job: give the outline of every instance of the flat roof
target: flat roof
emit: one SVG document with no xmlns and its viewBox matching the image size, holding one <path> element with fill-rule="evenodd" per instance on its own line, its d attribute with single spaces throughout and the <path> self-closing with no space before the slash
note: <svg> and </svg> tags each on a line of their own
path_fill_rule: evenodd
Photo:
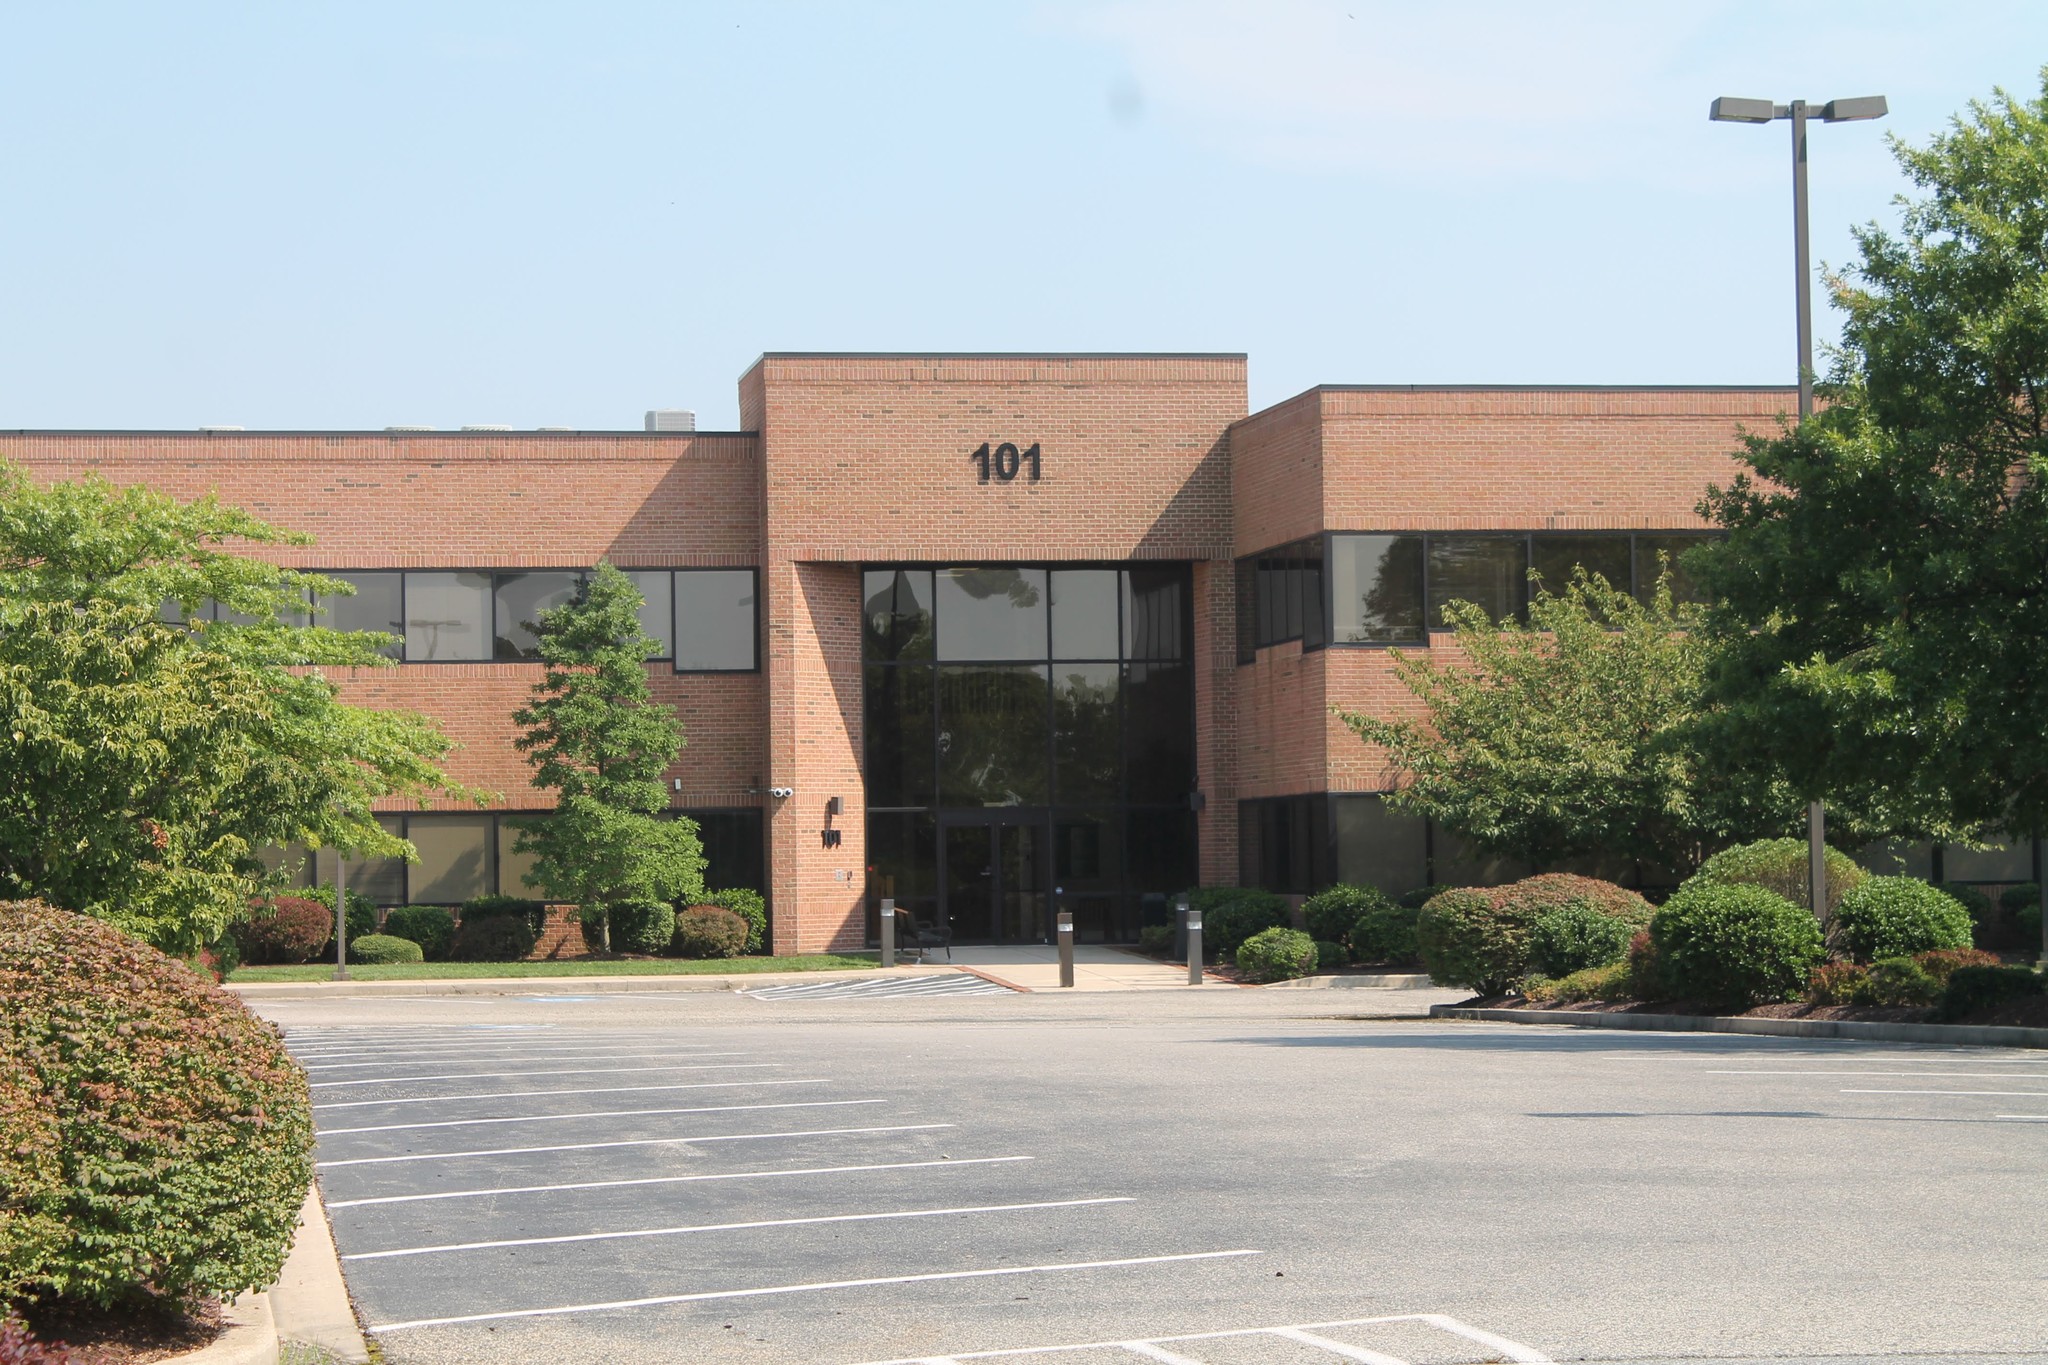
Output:
<svg viewBox="0 0 2048 1365">
<path fill-rule="evenodd" d="M 589 429 L 555 430 L 521 429 L 481 431 L 454 429 L 389 431 L 380 429 L 275 429 L 207 430 L 195 428 L 128 428 L 45 429 L 0 429 L 0 436 L 182 436 L 230 439 L 253 437 L 373 437 L 391 439 L 460 437 L 470 439 L 569 439 L 583 437 L 658 439 L 664 440 L 705 436 L 757 438 L 759 432 L 739 430 L 705 430 L 649 432 L 641 429 Z"/>
</svg>

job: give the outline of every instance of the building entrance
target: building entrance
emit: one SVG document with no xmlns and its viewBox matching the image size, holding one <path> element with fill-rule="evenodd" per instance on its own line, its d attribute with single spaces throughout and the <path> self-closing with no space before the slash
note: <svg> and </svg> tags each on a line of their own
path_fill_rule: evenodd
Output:
<svg viewBox="0 0 2048 1365">
<path fill-rule="evenodd" d="M 1049 849 L 1044 818 L 1022 819 L 1009 815 L 979 819 L 942 816 L 939 917 L 960 941 L 990 940 L 997 942 L 1032 943 L 1051 941 L 1051 910 L 1049 895 Z"/>
</svg>

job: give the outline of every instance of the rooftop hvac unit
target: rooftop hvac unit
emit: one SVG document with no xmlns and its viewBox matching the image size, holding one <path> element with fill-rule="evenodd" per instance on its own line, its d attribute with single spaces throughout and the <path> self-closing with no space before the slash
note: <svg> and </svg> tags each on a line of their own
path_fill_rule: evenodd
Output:
<svg viewBox="0 0 2048 1365">
<path fill-rule="evenodd" d="M 508 432 L 514 429 L 510 424 L 465 424 L 460 429 L 465 432 Z"/>
<path fill-rule="evenodd" d="M 389 425 L 384 428 L 384 432 L 393 433 L 433 432 L 437 429 L 430 425 Z"/>
<path fill-rule="evenodd" d="M 693 432 L 695 428 L 695 411 L 686 409 L 658 409 L 647 411 L 645 415 L 645 432 Z"/>
<path fill-rule="evenodd" d="M 569 433 L 578 429 L 566 426 L 540 426 L 534 429 L 539 432 L 554 433 Z"/>
<path fill-rule="evenodd" d="M 246 430 L 246 426 L 238 425 L 202 425 L 197 429 L 203 433 L 215 432 L 220 433 L 242 432 Z"/>
</svg>

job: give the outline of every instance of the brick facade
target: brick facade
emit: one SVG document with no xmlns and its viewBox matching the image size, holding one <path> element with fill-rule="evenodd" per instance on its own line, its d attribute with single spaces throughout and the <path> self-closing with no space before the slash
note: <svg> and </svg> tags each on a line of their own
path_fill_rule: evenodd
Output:
<svg viewBox="0 0 2048 1365">
<path fill-rule="evenodd" d="M 688 733 L 676 806 L 763 808 L 776 953 L 856 947 L 866 935 L 860 574 L 863 564 L 1176 561 L 1192 565 L 1199 867 L 1205 882 L 1235 879 L 1239 799 L 1386 788 L 1384 767 L 1330 713 L 1335 704 L 1394 714 L 1411 705 L 1387 649 L 1272 647 L 1237 662 L 1235 558 L 1326 531 L 1656 529 L 1694 528 L 1702 488 L 1732 475 L 1741 429 L 1769 431 L 1793 405 L 1790 389 L 1530 389 L 1322 387 L 1248 416 L 1242 355 L 983 356 L 766 354 L 740 378 L 741 433 L 178 433 L 26 432 L 0 436 L 0 457 L 47 481 L 94 473 L 189 498 L 210 492 L 315 541 L 263 551 L 294 567 L 346 569 L 577 568 L 607 558 L 627 568 L 759 566 L 760 672 L 698 675 L 650 664 L 656 696 L 677 708 Z M 546 806 L 510 742 L 512 714 L 539 675 L 535 663 L 426 663 L 363 671 L 343 681 L 349 699 L 432 715 L 456 744 L 452 774 L 512 811 Z M 971 452 L 1007 441 L 1040 448 L 1039 479 L 981 480 Z"/>
</svg>

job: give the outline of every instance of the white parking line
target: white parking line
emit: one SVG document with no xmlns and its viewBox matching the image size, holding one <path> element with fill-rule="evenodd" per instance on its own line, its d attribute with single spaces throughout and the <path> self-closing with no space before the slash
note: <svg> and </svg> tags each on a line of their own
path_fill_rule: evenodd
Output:
<svg viewBox="0 0 2048 1365">
<path fill-rule="evenodd" d="M 366 1107 L 434 1104 L 483 1099 L 525 1099 L 550 1096 L 658 1092 L 711 1088 L 758 1087 L 830 1083 L 827 1077 L 784 1080 L 746 1080 L 682 1083 L 647 1086 L 598 1087 L 569 1088 L 538 1091 L 492 1092 L 320 1103 L 311 1106 L 316 1112 Z"/>
<path fill-rule="evenodd" d="M 2023 1072 L 1989 1072 L 1899 1071 L 1856 1070 L 1706 1070 L 1700 1074 L 1718 1075 L 1861 1077 L 2015 1079 L 2034 1079 Z"/>
<path fill-rule="evenodd" d="M 343 1255 L 342 1261 L 374 1260 L 489 1249 L 646 1238 L 700 1233 L 853 1222 L 898 1220 L 984 1213 L 1046 1210 L 1134 1202 L 1133 1197 L 1104 1197 L 1057 1201 L 822 1216 L 643 1229 L 614 1232 L 446 1244 Z"/>
<path fill-rule="evenodd" d="M 720 1181 L 774 1178 L 1011 1163 L 1029 1161 L 1030 1155 L 1007 1155 L 998 1157 L 926 1160 L 907 1162 L 702 1174 L 425 1193 L 327 1201 L 327 1209 L 468 1198 Z"/>
<path fill-rule="evenodd" d="M 598 1053 L 623 1059 L 682 1056 L 729 1056 L 746 1054 L 731 1052 L 715 1052 L 693 1048 L 671 1048 L 621 1053 L 612 1045 L 576 1045 L 544 1048 L 434 1049 L 385 1054 L 377 1060 L 336 1062 L 321 1060 L 309 1061 L 304 1054 L 294 1054 L 308 1072 L 366 1068 L 384 1065 L 391 1059 L 400 1056 L 415 1057 L 425 1055 L 436 1057 L 432 1062 L 408 1062 L 403 1064 L 445 1064 L 445 1059 L 483 1058 L 478 1054 L 503 1052 L 512 1060 L 524 1057 L 549 1058 L 565 1057 L 574 1061 L 579 1054 Z M 492 1055 L 488 1060 L 501 1061 L 507 1059 Z M 336 1055 L 364 1055 L 352 1053 Z"/>
<path fill-rule="evenodd" d="M 713 1063 L 566 1069 L 549 1071 L 530 1070 L 489 1073 L 447 1073 L 430 1075 L 360 1078 L 309 1083 L 313 1089 L 434 1082 L 449 1080 L 492 1079 L 710 1070 L 780 1068 L 784 1063 Z M 736 1053 L 710 1055 L 746 1055 Z"/>
<path fill-rule="evenodd" d="M 2048 1091 L 1937 1090 L 1885 1089 L 1841 1089 L 1840 1094 L 1872 1094 L 1941 1096 L 2036 1097 L 2048 1097 Z"/>
<path fill-rule="evenodd" d="M 316 1162 L 316 1166 L 321 1169 L 487 1157 L 675 1145 L 695 1145 L 726 1142 L 936 1130 L 956 1127 L 950 1122 L 853 1128 L 622 1140 L 604 1142 L 433 1153 L 414 1153 Z"/>
<path fill-rule="evenodd" d="M 378 1132 L 422 1130 L 487 1125 L 627 1117 L 680 1115 L 821 1107 L 839 1107 L 880 1104 L 888 1101 L 877 1099 L 784 1102 L 761 1104 L 612 1111 L 496 1117 L 408 1124 L 395 1124 L 323 1130 L 320 1135 L 324 1137 Z"/>
<path fill-rule="evenodd" d="M 689 1293 L 627 1300 L 506 1311 L 372 1325 L 369 1330 L 374 1334 L 471 1323 L 613 1311 L 696 1302 L 831 1291 L 845 1289 L 1097 1269 L 1240 1257 L 1264 1254 L 1256 1249 L 1236 1249 L 1098 1261 L 994 1268 Z"/>
<path fill-rule="evenodd" d="M 985 1350 L 871 1362 L 867 1365 L 958 1365 L 963 1361 L 1122 1350 L 1154 1360 L 1179 1362 L 1190 1360 L 1164 1349 L 1167 1344 L 1274 1336 L 1342 1354 L 1355 1361 L 1407 1365 L 1406 1361 L 1313 1335 L 1326 1330 L 1417 1323 L 1426 1325 L 1484 1346 L 1498 1357 L 1524 1365 L 1555 1365 L 1548 1356 L 1532 1348 L 1441 1314 L 1408 1314 L 1281 1326 L 1250 1328 L 1125 1340 L 1107 1340 L 1046 1346 Z"/>
<path fill-rule="evenodd" d="M 2005 1114 L 1993 1116 L 1998 1119 L 2011 1120 L 2048 1120 L 2048 1114 Z"/>
</svg>

